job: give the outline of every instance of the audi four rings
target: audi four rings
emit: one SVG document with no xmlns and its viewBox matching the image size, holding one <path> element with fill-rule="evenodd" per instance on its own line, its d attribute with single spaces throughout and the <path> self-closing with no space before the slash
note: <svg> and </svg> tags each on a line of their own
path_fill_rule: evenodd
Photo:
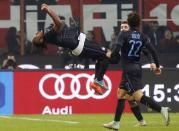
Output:
<svg viewBox="0 0 179 131">
<path fill-rule="evenodd" d="M 91 98 L 98 99 L 103 99 L 109 95 L 111 91 L 112 87 L 112 83 L 109 77 L 105 75 L 104 78 L 105 82 L 106 80 L 107 85 L 109 88 L 103 95 L 99 95 L 95 94 L 94 90 L 90 89 L 90 82 L 93 82 L 94 77 L 94 73 L 93 75 L 86 74 L 86 73 L 75 74 L 65 73 L 60 75 L 52 73 L 44 75 L 40 80 L 39 85 L 39 90 L 42 96 L 47 99 L 52 100 L 59 99 L 57 98 L 68 99 L 74 99 L 72 98 L 85 99 Z M 44 90 L 44 83 L 48 81 L 50 78 L 54 78 L 55 80 L 54 85 L 51 87 L 54 88 L 55 93 L 54 95 L 50 94 Z M 67 84 L 70 86 L 71 94 L 68 94 L 68 95 L 64 93 L 66 84 L 64 80 L 64 78 L 71 78 L 71 82 Z M 87 78 L 86 82 L 86 86 L 84 87 L 81 86 L 80 78 Z M 86 94 L 80 94 L 81 87 L 82 88 L 86 88 Z"/>
</svg>

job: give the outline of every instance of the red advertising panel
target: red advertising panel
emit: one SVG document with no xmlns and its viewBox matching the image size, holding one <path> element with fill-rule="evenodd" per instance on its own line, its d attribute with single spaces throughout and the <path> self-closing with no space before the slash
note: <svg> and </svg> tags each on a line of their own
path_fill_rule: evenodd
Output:
<svg viewBox="0 0 179 131">
<path fill-rule="evenodd" d="M 27 72 L 29 71 L 23 72 L 14 72 L 14 113 L 17 114 L 62 114 L 85 113 L 114 113 L 117 100 L 116 97 L 116 91 L 121 80 L 121 71 L 108 71 L 104 78 L 105 81 L 109 88 L 109 90 L 105 91 L 103 95 L 99 95 L 95 94 L 93 90 L 91 90 L 89 86 L 91 81 L 93 81 L 94 75 L 94 71 L 86 71 L 80 70 L 82 71 L 41 71 Z M 129 111 L 127 108 L 125 111 Z"/>
</svg>

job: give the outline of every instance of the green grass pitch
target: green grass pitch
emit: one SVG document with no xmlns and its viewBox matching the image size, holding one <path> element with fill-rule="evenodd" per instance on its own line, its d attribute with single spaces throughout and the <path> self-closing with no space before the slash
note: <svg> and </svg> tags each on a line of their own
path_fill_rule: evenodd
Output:
<svg viewBox="0 0 179 131">
<path fill-rule="evenodd" d="M 109 131 L 109 130 L 102 127 L 102 124 L 109 122 L 114 119 L 113 118 L 113 114 L 80 114 L 76 115 L 63 115 L 65 116 L 59 115 L 26 115 L 4 116 L 0 116 L 0 131 Z M 143 115 L 147 123 L 147 126 L 143 127 L 137 127 L 133 126 L 135 125 L 137 121 L 136 120 L 132 114 L 123 114 L 122 119 L 120 125 L 120 130 L 123 131 L 179 131 L 179 113 L 172 113 L 170 114 L 171 120 L 171 122 L 169 126 L 164 126 L 162 117 L 160 114 L 156 113 L 143 113 Z"/>
</svg>

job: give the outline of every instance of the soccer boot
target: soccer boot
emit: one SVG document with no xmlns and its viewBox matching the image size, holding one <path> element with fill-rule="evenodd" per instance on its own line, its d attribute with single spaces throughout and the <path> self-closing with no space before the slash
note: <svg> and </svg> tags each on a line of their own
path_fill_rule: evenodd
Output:
<svg viewBox="0 0 179 131">
<path fill-rule="evenodd" d="M 90 88 L 94 89 L 95 93 L 101 95 L 103 94 L 101 87 L 93 83 L 90 83 Z"/>
<path fill-rule="evenodd" d="M 111 121 L 113 122 L 111 122 L 104 124 L 103 123 L 103 127 L 110 129 L 112 129 L 116 131 L 120 130 L 119 129 L 119 122 Z"/>
<path fill-rule="evenodd" d="M 138 121 L 138 123 L 134 126 L 146 126 L 147 125 L 145 120 L 140 120 L 142 121 Z"/>
<path fill-rule="evenodd" d="M 108 90 L 108 88 L 103 80 L 98 81 L 96 78 L 94 81 L 94 85 L 95 84 L 106 90 Z"/>
<path fill-rule="evenodd" d="M 161 109 L 161 113 L 164 119 L 164 123 L 167 127 L 168 126 L 170 122 L 169 111 L 170 109 L 167 107 L 162 107 Z"/>
</svg>

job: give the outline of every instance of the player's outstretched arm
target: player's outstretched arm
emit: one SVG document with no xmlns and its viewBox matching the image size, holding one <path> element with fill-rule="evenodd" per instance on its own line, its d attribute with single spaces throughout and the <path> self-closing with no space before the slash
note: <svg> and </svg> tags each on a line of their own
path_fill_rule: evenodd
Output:
<svg viewBox="0 0 179 131">
<path fill-rule="evenodd" d="M 111 58 L 112 51 L 110 50 L 108 50 L 106 54 L 106 57 Z"/>
<path fill-rule="evenodd" d="M 54 25 L 54 30 L 57 31 L 59 30 L 62 25 L 62 23 L 58 15 L 51 9 L 49 7 L 47 4 L 42 4 L 41 6 L 41 10 L 45 12 L 52 18 Z"/>
</svg>

